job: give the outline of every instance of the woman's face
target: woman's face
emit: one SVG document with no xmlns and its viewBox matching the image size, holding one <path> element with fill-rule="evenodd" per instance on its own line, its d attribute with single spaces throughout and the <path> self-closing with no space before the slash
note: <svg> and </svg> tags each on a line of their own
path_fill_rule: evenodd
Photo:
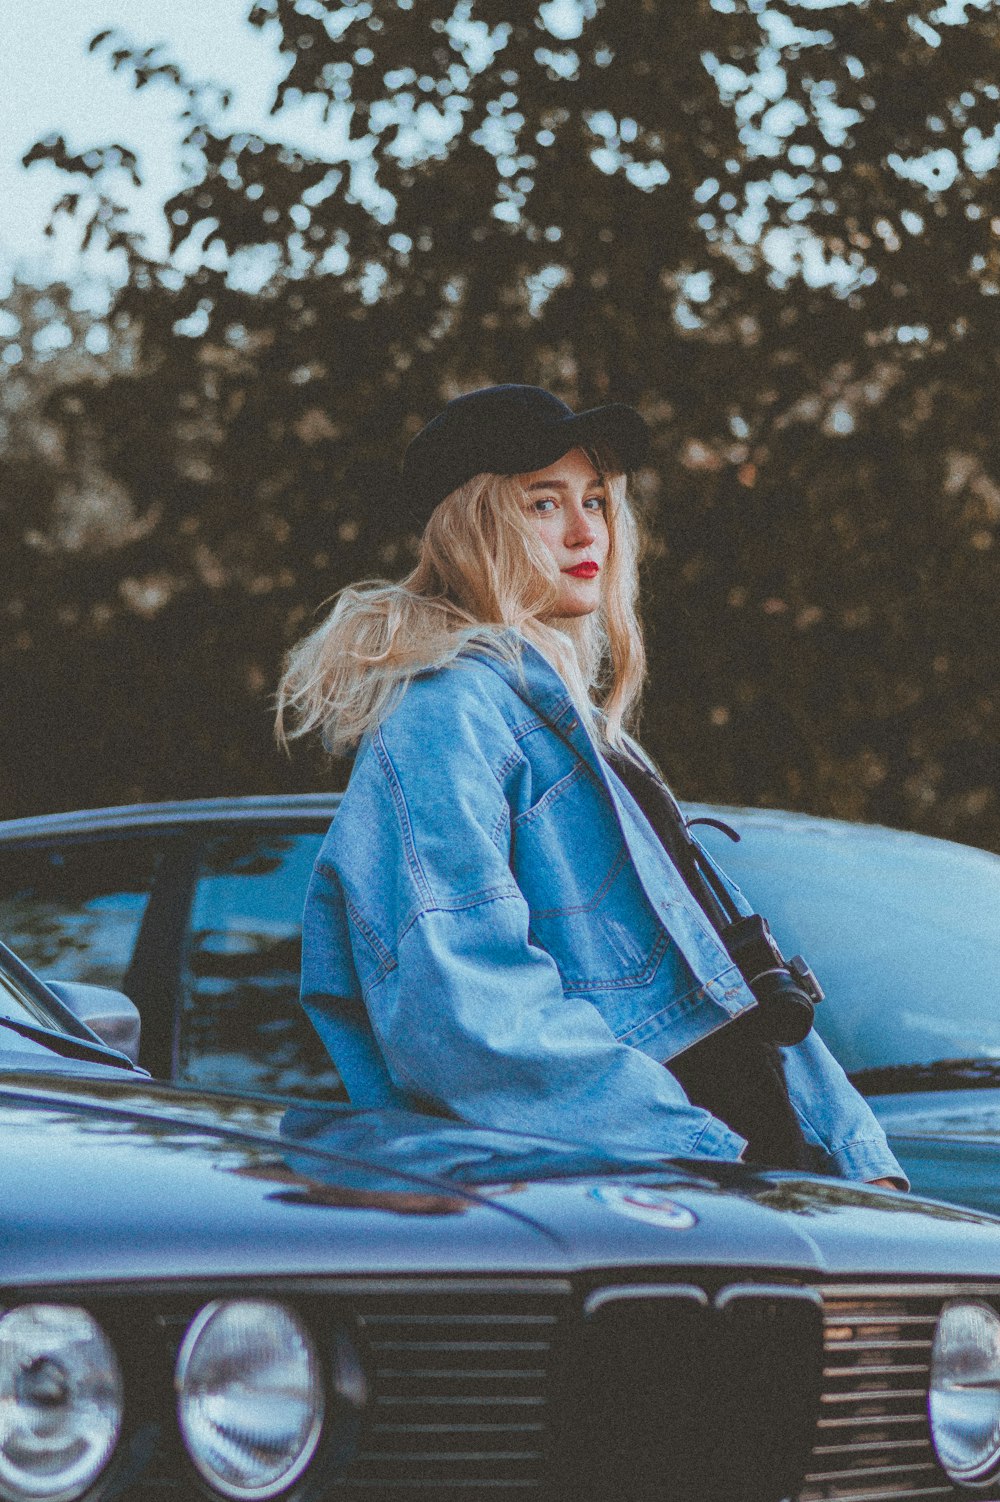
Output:
<svg viewBox="0 0 1000 1502">
<path fill-rule="evenodd" d="M 580 617 L 592 613 L 600 603 L 603 592 L 603 574 L 609 551 L 606 490 L 604 483 L 582 449 L 574 449 L 545 469 L 517 476 L 527 493 L 526 509 L 542 543 L 552 555 L 560 572 L 559 592 L 551 613 L 557 617 Z"/>
</svg>

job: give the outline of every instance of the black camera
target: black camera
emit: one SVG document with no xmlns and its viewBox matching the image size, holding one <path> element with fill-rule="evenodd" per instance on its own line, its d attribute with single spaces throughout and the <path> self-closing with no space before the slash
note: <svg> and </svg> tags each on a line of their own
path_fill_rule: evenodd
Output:
<svg viewBox="0 0 1000 1502">
<path fill-rule="evenodd" d="M 813 1025 L 815 1007 L 825 995 L 814 973 L 800 954 L 786 961 L 764 918 L 759 914 L 741 915 L 718 870 L 689 831 L 696 824 L 708 824 L 738 843 L 740 835 L 721 820 L 704 816 L 686 821 L 675 804 L 684 842 L 681 847 L 684 875 L 759 1005 L 753 1017 L 762 1036 L 773 1043 L 789 1047 L 804 1040 Z"/>
<path fill-rule="evenodd" d="M 753 914 L 736 919 L 720 929 L 720 936 L 759 1004 L 757 1016 L 764 1036 L 775 1043 L 786 1046 L 802 1042 L 812 1027 L 815 1005 L 822 1000 L 824 994 L 814 974 L 802 956 L 797 955 L 785 961 L 764 917 Z"/>
</svg>

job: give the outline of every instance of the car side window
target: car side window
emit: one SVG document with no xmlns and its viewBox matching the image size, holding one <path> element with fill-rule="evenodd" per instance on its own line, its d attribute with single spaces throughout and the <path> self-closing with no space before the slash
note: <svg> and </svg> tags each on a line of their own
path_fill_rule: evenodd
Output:
<svg viewBox="0 0 1000 1502">
<path fill-rule="evenodd" d="M 177 1079 L 189 1085 L 325 1100 L 345 1099 L 335 1069 L 298 1003 L 302 912 L 307 884 L 322 835 L 256 832 L 217 836 L 206 843 L 193 901 L 189 946 L 179 1022 Z"/>
<path fill-rule="evenodd" d="M 0 937 L 42 978 L 75 981 L 128 990 L 125 979 L 159 863 L 160 847 L 154 840 L 121 838 L 62 843 L 59 847 L 0 848 Z"/>
</svg>

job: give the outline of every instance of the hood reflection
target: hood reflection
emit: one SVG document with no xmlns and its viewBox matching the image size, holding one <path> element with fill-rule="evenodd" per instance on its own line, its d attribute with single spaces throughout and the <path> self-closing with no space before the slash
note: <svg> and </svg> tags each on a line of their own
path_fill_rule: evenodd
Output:
<svg viewBox="0 0 1000 1502">
<path fill-rule="evenodd" d="M 461 1213 L 468 1209 L 468 1201 L 457 1196 L 396 1189 L 352 1186 L 342 1182 L 352 1171 L 310 1162 L 307 1172 L 298 1172 L 290 1164 L 266 1163 L 234 1169 L 235 1175 L 285 1187 L 267 1195 L 267 1199 L 302 1207 L 382 1210 L 404 1215 L 443 1215 Z"/>
<path fill-rule="evenodd" d="M 356 1111 L 292 1106 L 280 1120 L 280 1136 L 293 1149 L 284 1153 L 286 1165 L 302 1177 L 346 1190 L 396 1192 L 400 1173 L 436 1185 L 451 1183 L 465 1190 L 488 1186 L 493 1193 L 515 1192 L 522 1182 L 621 1173 L 676 1172 L 661 1152 L 623 1149 L 619 1155 L 591 1144 L 513 1134 L 401 1110 Z M 319 1155 L 325 1152 L 356 1161 L 324 1164 Z"/>
</svg>

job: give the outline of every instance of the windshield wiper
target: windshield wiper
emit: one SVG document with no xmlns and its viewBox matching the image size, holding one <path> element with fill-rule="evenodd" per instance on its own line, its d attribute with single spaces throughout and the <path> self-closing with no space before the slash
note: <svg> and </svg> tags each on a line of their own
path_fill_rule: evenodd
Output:
<svg viewBox="0 0 1000 1502">
<path fill-rule="evenodd" d="M 58 1055 L 102 1063 L 111 1067 L 135 1069 L 130 1060 L 125 1056 L 96 1043 L 92 1043 L 40 1025 L 21 1021 L 7 1016 L 0 1016 L 0 1026 L 24 1037 L 42 1044 Z"/>
<path fill-rule="evenodd" d="M 907 1092 L 986 1088 L 1000 1085 L 1000 1059 L 958 1058 L 919 1064 L 890 1065 L 861 1070 L 850 1074 L 851 1082 L 865 1094 L 890 1094 Z"/>
</svg>

